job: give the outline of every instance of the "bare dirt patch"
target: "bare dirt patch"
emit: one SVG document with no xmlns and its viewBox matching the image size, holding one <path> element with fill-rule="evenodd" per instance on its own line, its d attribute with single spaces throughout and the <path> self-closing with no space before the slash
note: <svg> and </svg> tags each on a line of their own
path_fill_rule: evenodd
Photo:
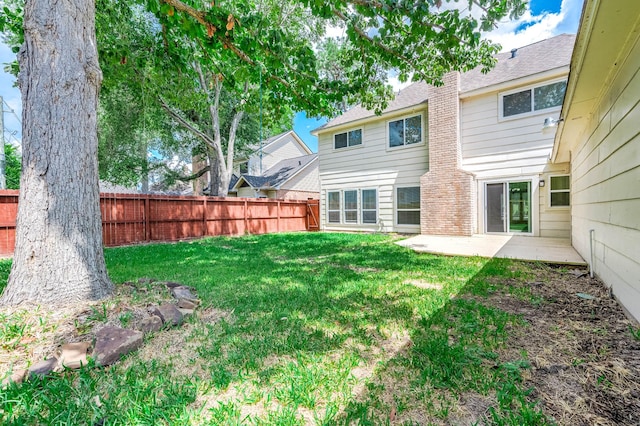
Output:
<svg viewBox="0 0 640 426">
<path fill-rule="evenodd" d="M 511 352 L 526 351 L 532 367 L 525 377 L 525 385 L 532 388 L 531 398 L 540 401 L 544 413 L 562 425 L 640 425 L 640 343 L 637 323 L 626 317 L 623 310 L 602 282 L 585 274 L 579 277 L 569 271 L 544 265 L 534 269 L 535 277 L 525 282 L 513 280 L 509 285 L 512 291 L 507 294 L 495 294 L 487 298 L 477 298 L 481 302 L 521 316 L 530 325 L 511 334 L 504 357 L 508 358 Z M 514 296 L 520 288 L 531 292 L 532 298 Z"/>
</svg>

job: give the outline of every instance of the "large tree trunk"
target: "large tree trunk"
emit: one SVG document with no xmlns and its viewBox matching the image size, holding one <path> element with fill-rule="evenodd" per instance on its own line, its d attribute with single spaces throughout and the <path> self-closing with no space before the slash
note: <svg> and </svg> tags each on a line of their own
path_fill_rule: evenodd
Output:
<svg viewBox="0 0 640 426">
<path fill-rule="evenodd" d="M 24 301 L 55 305 L 102 298 L 110 294 L 113 287 L 107 275 L 103 253 L 97 165 L 97 100 L 102 77 L 98 62 L 95 34 L 95 0 L 26 0 L 24 21 L 25 41 L 20 53 L 20 82 L 23 106 L 23 169 L 21 177 L 15 253 L 9 281 L 0 302 L 4 304 L 17 304 Z"/>
<path fill-rule="evenodd" d="M 220 190 L 220 176 L 221 178 L 219 163 L 219 159 L 214 150 L 210 149 L 208 151 L 208 163 L 210 164 L 209 181 L 209 186 L 210 196 L 219 196 L 224 197 L 228 194 L 226 192 L 222 193 Z"/>
</svg>

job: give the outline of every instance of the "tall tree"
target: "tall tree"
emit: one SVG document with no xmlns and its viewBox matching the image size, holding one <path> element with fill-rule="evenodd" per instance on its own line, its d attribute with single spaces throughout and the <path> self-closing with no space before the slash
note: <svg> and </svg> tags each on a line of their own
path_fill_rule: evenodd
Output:
<svg viewBox="0 0 640 426">
<path fill-rule="evenodd" d="M 23 108 L 23 168 L 21 178 L 14 259 L 8 284 L 0 300 L 2 304 L 16 304 L 27 301 L 48 304 L 98 299 L 111 293 L 113 286 L 108 277 L 103 254 L 101 219 L 99 203 L 97 155 L 97 102 L 102 75 L 98 62 L 94 24 L 95 11 L 93 0 L 69 0 L 62 2 L 51 2 L 47 0 L 27 0 L 24 11 L 24 43 L 19 54 L 20 73 L 19 78 Z"/>
</svg>

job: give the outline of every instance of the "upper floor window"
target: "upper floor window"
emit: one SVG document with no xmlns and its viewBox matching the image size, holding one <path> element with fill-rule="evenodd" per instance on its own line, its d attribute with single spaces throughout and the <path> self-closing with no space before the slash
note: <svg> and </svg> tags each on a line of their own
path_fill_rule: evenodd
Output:
<svg viewBox="0 0 640 426">
<path fill-rule="evenodd" d="M 389 148 L 419 143 L 422 143 L 422 116 L 419 115 L 388 122 Z"/>
<path fill-rule="evenodd" d="M 247 174 L 248 172 L 248 161 L 239 164 L 239 172 L 242 174 Z"/>
<path fill-rule="evenodd" d="M 561 106 L 564 98 L 567 82 L 565 80 L 535 87 L 520 91 L 501 95 L 501 113 L 502 117 L 508 117 Z"/>
<path fill-rule="evenodd" d="M 362 144 L 362 129 L 356 129 L 348 132 L 340 133 L 334 135 L 334 149 L 338 149 L 343 148 L 360 145 Z"/>
<path fill-rule="evenodd" d="M 564 175 L 562 176 L 550 176 L 550 207 L 565 207 L 570 206 L 570 175 Z"/>
</svg>

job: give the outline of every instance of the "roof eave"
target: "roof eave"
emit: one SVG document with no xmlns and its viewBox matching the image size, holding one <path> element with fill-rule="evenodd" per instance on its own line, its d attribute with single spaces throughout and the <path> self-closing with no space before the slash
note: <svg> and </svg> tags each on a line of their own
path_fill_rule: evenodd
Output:
<svg viewBox="0 0 640 426">
<path fill-rule="evenodd" d="M 379 115 L 374 115 L 328 127 L 323 127 L 315 129 L 310 133 L 315 136 L 319 136 L 319 134 L 329 131 L 333 132 L 349 128 L 353 128 L 355 126 L 360 126 L 372 122 L 393 117 L 398 115 L 402 115 L 413 112 L 424 110 L 428 105 L 428 101 L 423 101 L 423 102 L 399 109 L 385 112 Z"/>
<path fill-rule="evenodd" d="M 547 70 L 543 72 L 530 75 L 486 86 L 463 92 L 459 94 L 460 99 L 468 98 L 500 91 L 503 91 L 511 88 L 535 83 L 541 81 L 562 77 L 568 75 L 570 69 L 568 65 Z"/>
</svg>

